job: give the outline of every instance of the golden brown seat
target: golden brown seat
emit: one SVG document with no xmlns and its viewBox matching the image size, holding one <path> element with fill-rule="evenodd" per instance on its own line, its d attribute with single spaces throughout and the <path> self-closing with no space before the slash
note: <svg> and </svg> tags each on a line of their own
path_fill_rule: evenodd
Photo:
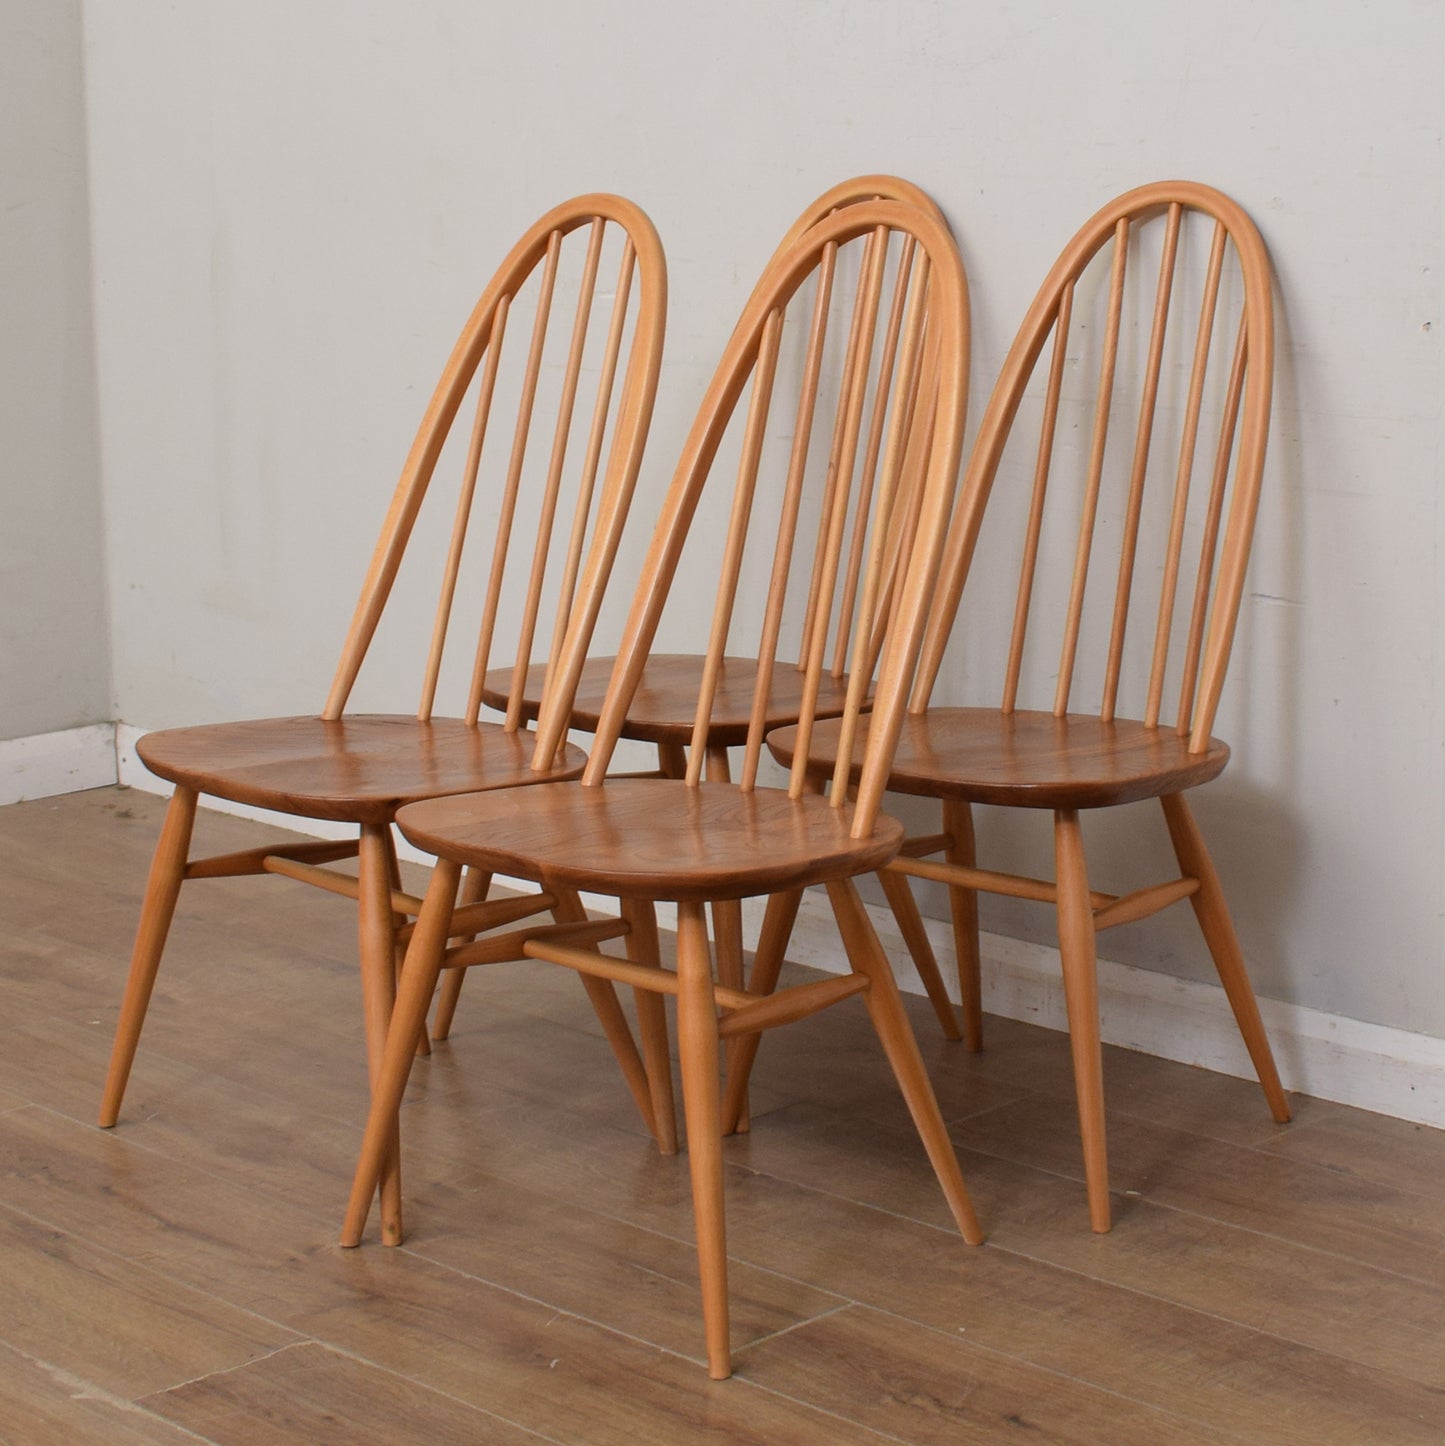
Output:
<svg viewBox="0 0 1445 1446">
<path fill-rule="evenodd" d="M 1259 232 L 1238 205 L 1206 185 L 1166 181 L 1129 192 L 1102 208 L 1070 241 L 1036 296 L 1003 367 L 976 440 L 939 593 L 889 787 L 941 799 L 942 833 L 908 841 L 880 876 L 905 938 L 924 972 L 937 966 L 906 879 L 919 876 L 948 884 L 968 1045 L 978 1049 L 982 1038 L 976 894 L 980 890 L 1053 903 L 1056 907 L 1091 1220 L 1098 1232 L 1110 1227 L 1095 947 L 1098 930 L 1138 920 L 1187 897 L 1194 909 L 1275 1119 L 1288 1120 L 1289 1112 L 1216 872 L 1183 795 L 1222 771 L 1230 752 L 1211 732 L 1226 673 L 1258 502 L 1270 408 L 1273 348 L 1269 263 Z M 1084 854 L 1080 811 L 1158 797 L 1173 847 L 1179 875 L 1120 896 L 1092 891 Z M 977 861 L 973 803 L 1049 809 L 1054 815 L 1055 882 L 981 869 Z M 975 546 L 985 558 L 969 582 L 969 656 L 985 650 L 1005 664 L 1000 708 L 930 706 Z M 1001 472 L 1020 483 L 1014 521 L 1025 533 L 1015 598 L 979 597 L 998 570 L 1001 545 L 979 534 L 983 505 Z M 827 724 L 801 744 L 789 729 L 769 741 L 785 762 L 800 745 L 824 774 L 837 750 Z M 1053 703 L 1047 712 L 1020 709 L 1030 664 Z M 984 631 L 1011 611 L 1007 649 L 987 650 Z M 1098 709 L 1091 716 L 1071 704 L 1088 687 Z M 994 511 L 1014 501 L 1001 490 Z M 745 1084 L 729 1081 L 730 1101 Z"/>
<path fill-rule="evenodd" d="M 995 805 L 1054 809 L 1106 807 L 1179 792 L 1217 777 L 1229 759 L 1228 745 L 1211 737 L 1203 751 L 1191 752 L 1190 741 L 1173 730 L 1126 719 L 1104 720 L 1092 715 L 1071 714 L 1061 717 L 1043 711 L 940 707 L 906 717 L 890 773 L 889 790 L 901 793 Z M 830 770 L 836 757 L 838 726 L 830 719 L 815 726 L 809 754 L 821 770 Z M 768 745 L 782 763 L 791 764 L 795 728 L 771 733 Z"/>
<path fill-rule="evenodd" d="M 187 879 L 274 872 L 356 898 L 368 1054 L 375 1074 L 393 997 L 395 958 L 421 902 L 401 892 L 391 822 L 403 802 L 461 790 L 503 789 L 577 776 L 585 759 L 580 750 L 559 744 L 543 756 L 522 726 L 519 689 L 501 722 L 481 720 L 481 680 L 504 627 L 515 635 L 516 671 L 524 675 L 540 632 L 558 644 L 570 625 L 589 634 L 635 482 L 656 391 L 667 300 L 661 245 L 647 217 L 629 201 L 597 193 L 547 212 L 514 246 L 469 317 L 426 412 L 397 486 L 322 713 L 171 730 L 146 735 L 137 749 L 148 767 L 176 785 L 149 879 L 100 1113 L 103 1127 L 117 1119 L 180 886 Z M 455 520 L 439 577 L 439 597 L 417 710 L 410 716 L 345 713 L 453 425 L 470 396 L 471 416 L 457 430 Z M 291 844 L 209 859 L 188 858 L 195 808 L 206 794 L 307 818 L 357 824 L 359 837 L 352 842 Z M 476 601 L 475 660 L 463 716 L 435 717 L 448 637 L 468 630 L 464 565 L 468 526 L 479 494 L 499 513 L 485 592 Z M 653 1118 L 645 1072 L 611 986 L 589 980 L 589 991 L 646 1119 Z M 466 919 L 481 927 L 524 909 L 575 912 L 575 901 L 541 894 L 527 904 L 482 902 L 489 880 L 468 880 Z M 400 1236 L 400 1189 L 392 1149 L 383 1210 L 387 1233 Z M 551 548 L 555 518 L 565 499 L 573 500 L 573 526 L 565 545 Z M 515 575 L 515 609 L 503 599 L 503 573 L 511 557 Z M 319 867 L 347 855 L 359 858 L 355 876 Z"/>
<path fill-rule="evenodd" d="M 966 387 L 967 309 L 962 270 L 949 235 L 932 217 L 894 201 L 849 207 L 822 220 L 774 257 L 743 312 L 684 449 L 636 595 L 583 780 L 510 796 L 492 794 L 411 804 L 397 814 L 404 834 L 438 853 L 438 864 L 407 957 L 342 1239 L 359 1242 L 411 1066 L 412 1043 L 441 970 L 517 956 L 547 960 L 663 998 L 675 996 L 709 1371 L 717 1378 L 730 1373 L 719 1083 L 719 1052 L 854 995 L 863 995 L 960 1230 L 972 1242 L 980 1237 L 966 1189 L 886 960 L 852 881 L 896 850 L 903 830 L 878 812 L 889 756 L 916 663 L 958 464 Z M 800 581 L 808 642 L 800 725 L 807 729 L 833 632 L 851 637 L 844 727 L 855 727 L 875 670 L 874 714 L 855 805 L 839 785 L 827 799 L 810 790 L 801 764 L 783 790 L 757 784 L 767 722 L 768 667 L 758 673 L 738 783 L 703 780 L 714 688 L 730 631 L 743 628 L 738 583 L 749 538 L 761 542 L 759 564 L 770 580 L 751 656 L 771 660 L 790 603 L 789 578 Z M 606 778 L 700 495 L 736 413 L 737 481 L 685 776 L 679 779 Z M 854 973 L 765 994 L 714 981 L 704 913 L 707 903 L 800 888 L 813 882 L 826 886 Z M 454 886 L 463 866 L 509 871 L 557 889 L 582 886 L 620 899 L 621 919 L 531 926 L 450 948 Z M 812 305 L 803 307 L 806 350 L 787 371 L 799 398 L 789 416 L 786 475 L 777 512 L 755 505 L 769 413 L 779 411 L 779 356 L 790 304 L 811 277 Z M 853 317 L 848 363 L 830 400 L 837 426 L 823 428 L 817 390 L 830 320 L 838 306 Z M 857 591 L 843 590 L 845 521 L 866 494 L 872 517 Z M 653 905 L 677 903 L 678 969 L 663 969 L 657 951 Z M 643 1039 L 659 1117 L 673 1115 L 670 1061 Z M 538 746 L 545 755 L 565 729 L 571 700 L 557 693 L 542 712 Z M 601 953 L 598 941 L 625 934 L 628 958 Z M 820 550 L 798 522 L 815 503 Z M 813 589 L 795 553 L 823 560 Z M 871 417 L 884 439 L 876 459 L 867 458 Z M 563 666 L 580 657 L 583 640 L 569 633 Z M 821 464 L 810 456 L 809 438 L 823 436 Z"/>
</svg>

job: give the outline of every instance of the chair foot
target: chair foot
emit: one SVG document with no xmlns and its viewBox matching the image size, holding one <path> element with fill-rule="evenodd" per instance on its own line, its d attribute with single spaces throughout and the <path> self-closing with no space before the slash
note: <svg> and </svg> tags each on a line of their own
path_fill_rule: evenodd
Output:
<svg viewBox="0 0 1445 1446">
<path fill-rule="evenodd" d="M 1184 796 L 1177 794 L 1159 799 L 1182 874 L 1197 879 L 1200 887 L 1190 900 L 1275 1121 L 1289 1122 L 1292 1114 L 1276 1066 L 1244 960 L 1213 862 Z"/>
<path fill-rule="evenodd" d="M 826 885 L 852 969 L 869 977 L 870 987 L 865 997 L 872 1020 L 961 1235 L 968 1244 L 981 1244 L 984 1238 L 920 1052 L 908 1020 L 893 974 L 852 879 L 843 879 Z"/>
<path fill-rule="evenodd" d="M 198 798 L 197 791 L 179 786 L 171 798 L 152 860 L 97 1122 L 103 1128 L 111 1128 L 117 1121 L 185 871 Z"/>
</svg>

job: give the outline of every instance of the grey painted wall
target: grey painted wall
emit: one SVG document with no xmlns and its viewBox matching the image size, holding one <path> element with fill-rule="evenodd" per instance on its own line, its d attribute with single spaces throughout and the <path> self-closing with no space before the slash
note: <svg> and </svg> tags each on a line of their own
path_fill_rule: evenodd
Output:
<svg viewBox="0 0 1445 1446">
<path fill-rule="evenodd" d="M 53 731 L 112 718 L 101 489 L 98 469 L 80 0 L 0 0 L 0 740 Z"/>
</svg>

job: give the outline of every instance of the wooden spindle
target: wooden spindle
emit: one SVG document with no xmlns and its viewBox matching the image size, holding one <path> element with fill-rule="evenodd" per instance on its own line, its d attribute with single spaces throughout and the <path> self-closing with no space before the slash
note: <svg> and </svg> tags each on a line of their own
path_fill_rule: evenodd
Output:
<svg viewBox="0 0 1445 1446">
<path fill-rule="evenodd" d="M 1054 330 L 1054 341 L 1038 448 L 1002 703 L 1003 713 L 1012 713 L 1016 706 L 1028 620 L 1036 571 L 1045 502 L 1050 474 L 1072 311 L 1074 283 L 1071 279 L 1063 288 L 1059 300 Z"/>
<path fill-rule="evenodd" d="M 738 475 L 710 639 L 703 672 L 689 756 L 687 782 L 694 786 L 700 781 L 707 751 L 709 724 L 717 683 L 726 649 L 746 541 L 776 370 L 782 330 L 783 312 L 775 309 L 768 317 L 763 330 L 746 421 Z"/>
<path fill-rule="evenodd" d="M 1101 712 L 1104 722 L 1114 719 L 1133 580 L 1143 500 L 1175 266 L 1182 208 L 1176 201 L 1168 209 L 1166 226 L 1129 485 L 1127 506 Z"/>
<path fill-rule="evenodd" d="M 840 729 L 834 784 L 830 798 L 834 807 L 841 807 L 846 796 L 859 714 L 869 690 L 873 667 L 872 648 L 892 524 L 908 453 L 909 406 L 925 316 L 926 275 L 920 266 L 919 284 L 913 288 L 908 308 L 903 370 L 899 377 L 894 406 L 886 407 L 891 388 L 887 373 L 880 371 L 874 402 L 875 416 L 887 410 L 889 422 L 877 499 L 877 517 L 863 581 L 863 594 L 856 625 L 854 650 Z"/>
<path fill-rule="evenodd" d="M 635 264 L 635 250 L 629 237 L 625 242 L 595 400 L 590 434 L 581 473 L 573 527 L 564 564 L 543 688 L 544 697 L 552 686 L 576 592 L 588 522 L 592 512 L 592 503 L 625 325 Z M 605 514 L 615 502 L 604 495 L 599 513 Z"/>
<path fill-rule="evenodd" d="M 505 724 L 510 731 L 521 725 L 526 683 L 552 537 L 552 533 L 574 413 L 577 389 L 590 321 L 605 224 L 600 217 L 593 220 L 580 285 L 566 364 L 534 545 L 533 558 L 514 663 Z"/>
<path fill-rule="evenodd" d="M 1191 724 L 1213 579 L 1214 564 L 1233 449 L 1233 440 L 1238 421 L 1247 360 L 1247 315 L 1241 316 L 1227 391 L 1207 509 L 1182 679 L 1176 730 L 1182 737 L 1191 733 Z"/>
<path fill-rule="evenodd" d="M 850 628 L 861 571 L 885 422 L 883 403 L 890 393 L 905 305 L 909 294 L 908 280 L 915 244 L 912 238 L 907 238 L 900 250 L 892 304 L 881 348 L 873 406 L 858 488 L 848 562 L 845 572 L 831 675 L 839 679 L 845 671 L 849 650 Z"/>
<path fill-rule="evenodd" d="M 1216 223 L 1207 270 L 1191 371 L 1175 487 L 1146 706 L 1145 721 L 1151 727 L 1159 725 L 1178 584 L 1204 388 L 1213 337 L 1227 233 L 1222 223 Z"/>
<path fill-rule="evenodd" d="M 864 247 L 838 396 L 839 400 L 830 447 L 799 656 L 799 668 L 812 652 L 814 628 L 820 624 L 826 633 L 831 607 L 831 596 L 823 603 L 821 589 L 823 572 L 828 566 L 827 551 L 830 526 L 839 486 L 844 486 L 845 500 L 847 492 L 839 463 L 843 442 L 843 430 L 847 414 L 845 399 L 849 396 L 860 358 L 870 358 L 873 316 L 868 310 L 866 290 L 874 271 L 876 256 L 880 243 L 876 232 L 870 234 Z M 867 349 L 860 346 L 866 313 L 870 345 Z"/>
<path fill-rule="evenodd" d="M 780 636 L 814 421 L 831 303 L 837 246 L 831 243 L 824 249 L 820 262 L 791 449 L 757 662 L 758 666 L 740 782 L 744 792 L 754 789 L 765 737 L 768 702 Z"/>
<path fill-rule="evenodd" d="M 1053 714 L 1062 718 L 1067 712 L 1078 641 L 1105 453 L 1117 355 L 1129 229 L 1128 217 L 1121 217 L 1115 228 L 1109 306 L 1084 501 Z"/>
<path fill-rule="evenodd" d="M 835 428 L 836 446 L 830 459 L 830 507 L 822 517 L 820 531 L 825 541 L 822 570 L 813 577 L 817 587 L 810 587 L 808 641 L 803 692 L 799 708 L 797 749 L 789 780 L 789 797 L 800 798 L 806 791 L 806 764 L 823 670 L 827 634 L 856 459 L 876 324 L 876 300 L 881 290 L 887 243 L 886 228 L 879 226 L 869 235 L 859 293 L 874 299 L 865 309 L 855 335 L 856 350 L 850 346 L 849 366 L 845 370 L 845 387 L 840 396 L 839 428 Z"/>
<path fill-rule="evenodd" d="M 538 296 L 531 343 L 524 375 L 518 414 L 503 492 L 498 529 L 479 637 L 466 716 L 469 722 L 475 722 L 480 713 L 482 682 L 485 676 L 495 627 L 520 482 L 526 451 L 561 248 L 562 232 L 555 231 L 550 235 Z"/>
<path fill-rule="evenodd" d="M 510 298 L 504 295 L 499 299 L 491 324 L 473 424 L 427 663 L 418 715 L 420 721 L 428 721 L 433 709 L 443 653 L 460 567 L 505 333 Z"/>
</svg>

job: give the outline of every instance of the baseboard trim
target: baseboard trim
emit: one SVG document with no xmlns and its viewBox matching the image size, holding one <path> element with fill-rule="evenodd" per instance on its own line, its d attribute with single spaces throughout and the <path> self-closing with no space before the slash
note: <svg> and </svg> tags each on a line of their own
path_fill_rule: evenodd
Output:
<svg viewBox="0 0 1445 1446">
<path fill-rule="evenodd" d="M 1262 997 L 1258 1003 L 1286 1089 L 1445 1129 L 1445 1040 Z M 1105 1042 L 1243 1078 L 1255 1076 L 1221 987 L 1100 959 L 1098 969 L 1102 1037 Z M 984 1008 L 996 1014 L 1058 1030 L 1067 1028 L 1059 953 L 1054 947 L 984 932 L 981 943 Z M 840 942 L 826 899 L 809 894 L 801 907 L 788 957 L 824 970 L 840 971 Z M 868 911 L 904 991 L 922 993 L 922 985 L 887 906 L 868 904 Z M 951 929 L 945 920 L 923 920 L 956 1002 Z"/>
<path fill-rule="evenodd" d="M 1361 1021 L 1262 997 L 1260 1007 L 1286 1089 L 1445 1129 L 1445 1040 Z M 1101 959 L 1098 968 L 1102 1036 L 1106 1042 L 1240 1077 L 1254 1077 L 1221 988 Z M 1059 1030 L 1066 1027 L 1058 949 L 985 932 L 982 939 L 984 1002 L 989 1012 Z M 809 891 L 801 906 L 788 957 L 835 974 L 845 969 L 839 937 L 825 896 Z M 76 787 L 116 781 L 151 793 L 168 794 L 171 786 L 147 772 L 133 748 L 144 730 L 118 723 L 115 728 L 115 776 Z M 870 903 L 867 909 L 904 991 L 922 993 L 922 986 L 888 908 Z M 296 831 L 296 818 L 209 798 L 208 807 Z M 951 930 L 944 920 L 924 919 L 947 979 L 953 962 Z M 761 899 L 744 904 L 744 934 L 749 947 L 755 944 L 764 908 Z M 327 838 L 350 837 L 351 826 L 310 822 L 305 831 Z M 399 839 L 398 852 L 408 861 L 429 864 L 431 858 Z M 675 909 L 659 906 L 659 924 L 675 928 Z M 588 905 L 610 911 L 610 901 L 583 896 Z"/>
<path fill-rule="evenodd" d="M 117 783 L 115 725 L 103 723 L 0 741 L 0 805 L 55 796 Z"/>
</svg>

